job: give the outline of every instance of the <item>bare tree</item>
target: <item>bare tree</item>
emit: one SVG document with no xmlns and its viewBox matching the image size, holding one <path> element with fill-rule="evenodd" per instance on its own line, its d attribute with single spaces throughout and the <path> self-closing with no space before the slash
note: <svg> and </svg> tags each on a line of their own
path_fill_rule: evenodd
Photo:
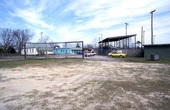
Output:
<svg viewBox="0 0 170 110">
<path fill-rule="evenodd" d="M 8 28 L 3 28 L 2 30 L 1 28 L 0 34 L 3 48 L 5 53 L 7 53 L 7 51 L 9 47 L 13 47 L 14 45 L 14 39 L 12 31 L 12 29 Z"/>
<path fill-rule="evenodd" d="M 29 29 L 25 29 L 21 30 L 19 29 L 17 29 L 13 31 L 13 35 L 15 38 L 15 42 L 17 49 L 18 47 L 18 51 L 20 54 L 23 47 L 26 43 L 27 42 L 34 36 L 34 32 L 33 34 Z"/>
<path fill-rule="evenodd" d="M 94 47 L 94 45 L 92 44 L 87 44 L 83 47 L 93 49 Z"/>
<path fill-rule="evenodd" d="M 21 31 L 21 32 L 22 43 L 25 43 L 29 41 L 29 39 L 30 41 L 33 36 L 34 36 L 34 32 L 33 34 L 29 29 L 25 29 Z"/>
<path fill-rule="evenodd" d="M 21 53 L 22 45 L 23 47 L 22 43 L 21 30 L 18 29 L 13 31 L 13 35 L 15 38 L 15 45 L 17 48 L 19 53 Z"/>
<path fill-rule="evenodd" d="M 93 42 L 94 49 L 95 48 L 99 47 L 98 46 L 98 41 L 95 37 L 92 42 Z"/>
<path fill-rule="evenodd" d="M 76 48 L 81 48 L 80 44 L 78 42 L 76 45 Z"/>
</svg>

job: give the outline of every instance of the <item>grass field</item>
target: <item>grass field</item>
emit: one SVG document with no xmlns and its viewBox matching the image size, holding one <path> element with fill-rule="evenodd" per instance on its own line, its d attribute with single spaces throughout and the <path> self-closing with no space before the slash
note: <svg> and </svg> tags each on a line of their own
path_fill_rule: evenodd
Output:
<svg viewBox="0 0 170 110">
<path fill-rule="evenodd" d="M 78 59 L 44 59 L 40 60 L 32 60 L 10 61 L 0 61 L 0 110 L 62 110 L 122 110 L 126 109 L 135 110 L 143 110 L 147 109 L 154 110 L 156 109 L 167 110 L 170 108 L 170 67 L 169 63 L 163 61 L 155 62 L 135 61 L 124 61 L 120 62 L 102 61 L 97 61 Z"/>
</svg>

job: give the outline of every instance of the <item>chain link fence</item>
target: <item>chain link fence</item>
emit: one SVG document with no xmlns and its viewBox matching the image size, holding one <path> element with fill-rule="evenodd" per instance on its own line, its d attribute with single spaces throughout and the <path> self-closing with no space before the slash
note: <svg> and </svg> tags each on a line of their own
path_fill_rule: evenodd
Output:
<svg viewBox="0 0 170 110">
<path fill-rule="evenodd" d="M 23 55 L 25 59 L 32 58 L 37 58 L 35 59 L 44 58 L 84 58 L 84 52 L 83 50 L 84 46 L 83 41 L 74 41 L 72 42 L 54 42 L 38 43 L 26 43 L 25 48 L 24 47 L 21 51 L 21 55 Z"/>
</svg>

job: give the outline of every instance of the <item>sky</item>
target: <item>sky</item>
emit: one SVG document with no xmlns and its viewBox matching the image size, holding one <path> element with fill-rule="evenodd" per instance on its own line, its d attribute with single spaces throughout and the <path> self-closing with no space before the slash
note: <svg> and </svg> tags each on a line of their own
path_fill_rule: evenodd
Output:
<svg viewBox="0 0 170 110">
<path fill-rule="evenodd" d="M 137 40 L 141 40 L 141 27 L 143 26 L 145 33 L 145 44 L 150 44 L 151 40 L 151 16 L 150 12 L 153 10 L 157 10 L 153 14 L 153 24 L 154 44 L 166 44 L 170 43 L 170 0 L 0 0 L 0 27 L 3 28 L 26 29 L 29 29 L 36 34 L 31 41 L 34 42 L 38 42 L 41 37 L 41 32 L 43 32 L 42 37 L 49 37 L 49 41 L 52 42 L 78 41 L 84 41 L 85 44 L 92 44 L 97 43 L 102 34 L 102 39 L 110 37 L 125 35 L 125 23 L 128 23 L 127 28 L 127 34 L 137 34 Z"/>
</svg>

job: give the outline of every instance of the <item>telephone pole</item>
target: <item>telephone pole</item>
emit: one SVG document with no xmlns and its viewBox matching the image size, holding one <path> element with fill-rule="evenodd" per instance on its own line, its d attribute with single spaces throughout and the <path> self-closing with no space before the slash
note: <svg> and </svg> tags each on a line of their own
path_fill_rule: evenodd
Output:
<svg viewBox="0 0 170 110">
<path fill-rule="evenodd" d="M 151 16 L 151 45 L 153 45 L 153 13 L 157 10 L 154 10 L 150 12 Z"/>
<path fill-rule="evenodd" d="M 40 32 L 41 36 L 41 44 L 42 42 L 42 36 L 43 32 Z"/>
<path fill-rule="evenodd" d="M 125 33 L 127 36 L 127 25 L 130 25 L 127 23 L 125 23 L 125 27 L 126 33 Z"/>
<path fill-rule="evenodd" d="M 100 54 L 103 54 L 103 44 L 102 40 L 104 40 L 102 38 L 103 34 L 97 34 L 100 35 L 99 40 L 100 44 L 101 43 L 100 48 Z M 101 42 L 100 42 L 100 41 L 101 41 Z"/>
</svg>

